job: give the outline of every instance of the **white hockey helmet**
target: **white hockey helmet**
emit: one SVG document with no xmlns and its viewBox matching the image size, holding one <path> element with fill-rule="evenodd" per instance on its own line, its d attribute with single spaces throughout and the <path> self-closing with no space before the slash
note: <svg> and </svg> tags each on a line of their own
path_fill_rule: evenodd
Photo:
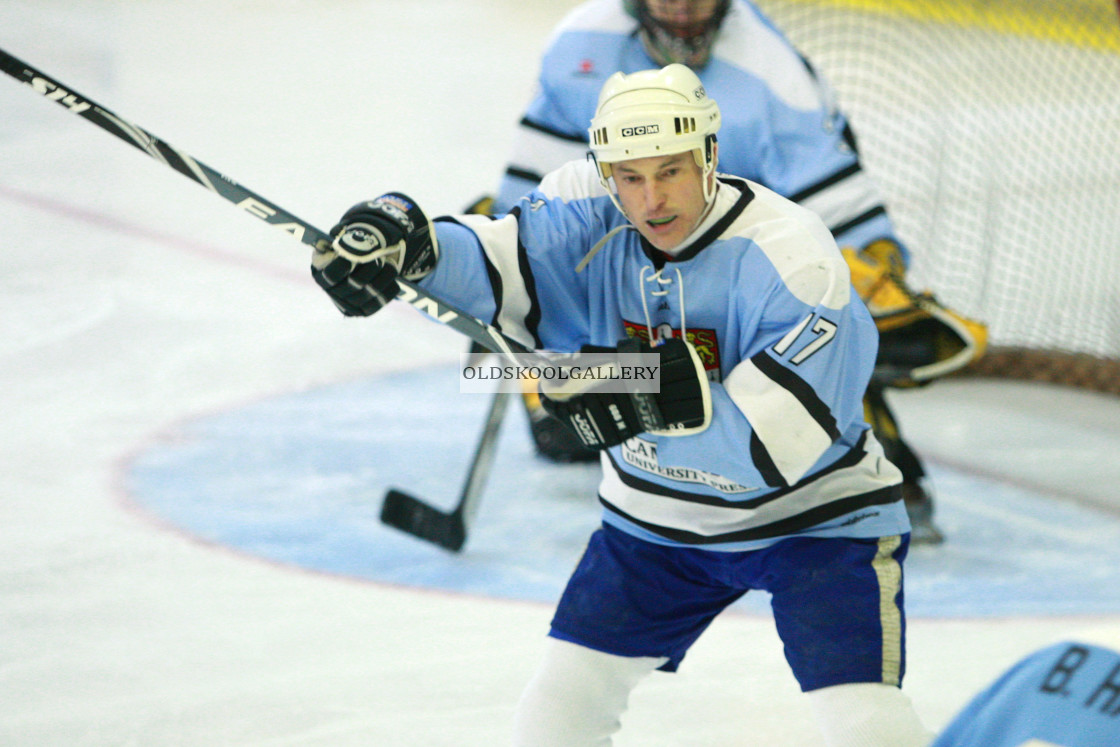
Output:
<svg viewBox="0 0 1120 747">
<path fill-rule="evenodd" d="M 610 194 L 611 163 L 660 155 L 672 155 L 692 151 L 697 164 L 703 172 L 705 197 L 710 200 L 708 178 L 715 168 L 714 142 L 721 123 L 719 106 L 708 95 L 698 76 L 684 64 L 674 63 L 660 69 L 639 71 L 628 75 L 620 72 L 613 74 L 603 86 L 589 132 L 590 147 L 602 182 Z"/>
</svg>

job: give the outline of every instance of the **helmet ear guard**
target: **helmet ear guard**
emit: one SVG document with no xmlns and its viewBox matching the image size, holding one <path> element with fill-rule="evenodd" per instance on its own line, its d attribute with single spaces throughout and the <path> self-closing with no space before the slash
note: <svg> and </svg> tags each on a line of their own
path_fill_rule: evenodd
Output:
<svg viewBox="0 0 1120 747">
<path fill-rule="evenodd" d="M 704 170 L 714 170 L 716 165 L 715 158 L 715 145 L 717 141 L 717 136 L 713 133 L 705 137 L 705 147 L 704 149 L 703 164 L 698 159 L 697 164 Z"/>
</svg>

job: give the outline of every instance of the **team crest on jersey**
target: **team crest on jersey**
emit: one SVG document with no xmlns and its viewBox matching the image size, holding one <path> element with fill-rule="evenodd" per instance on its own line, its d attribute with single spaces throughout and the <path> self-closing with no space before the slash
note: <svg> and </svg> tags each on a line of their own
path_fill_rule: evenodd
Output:
<svg viewBox="0 0 1120 747">
<path fill-rule="evenodd" d="M 687 331 L 687 341 L 693 345 L 698 354 L 710 380 L 715 381 L 721 381 L 721 361 L 718 340 L 714 329 L 690 328 Z M 653 329 L 654 338 L 651 342 L 648 326 L 638 323 L 623 320 L 624 326 L 627 337 L 640 339 L 648 343 L 653 344 L 672 337 L 681 337 L 681 332 L 667 324 L 661 324 Z"/>
</svg>

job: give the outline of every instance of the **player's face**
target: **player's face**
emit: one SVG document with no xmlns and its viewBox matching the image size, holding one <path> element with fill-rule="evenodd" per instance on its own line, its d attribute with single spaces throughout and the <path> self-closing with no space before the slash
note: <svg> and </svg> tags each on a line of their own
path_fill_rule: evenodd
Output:
<svg viewBox="0 0 1120 747">
<path fill-rule="evenodd" d="M 720 0 L 646 0 L 646 7 L 651 17 L 668 32 L 681 38 L 687 38 L 703 32 L 719 6 Z"/>
<path fill-rule="evenodd" d="M 627 216 L 637 229 L 654 247 L 666 251 L 677 247 L 696 227 L 706 208 L 703 186 L 703 174 L 692 153 L 688 152 L 669 156 L 656 156 L 620 162 L 612 165 L 612 173 L 619 200 Z"/>
</svg>

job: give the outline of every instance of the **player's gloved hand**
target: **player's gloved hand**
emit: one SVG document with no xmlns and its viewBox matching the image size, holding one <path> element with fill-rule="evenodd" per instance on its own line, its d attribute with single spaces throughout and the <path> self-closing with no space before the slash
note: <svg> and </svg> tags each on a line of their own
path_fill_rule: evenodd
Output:
<svg viewBox="0 0 1120 747">
<path fill-rule="evenodd" d="M 562 388 L 548 379 L 541 384 L 542 405 L 549 413 L 571 428 L 587 447 L 601 450 L 617 445 L 641 433 L 670 436 L 690 435 L 705 430 L 711 422 L 711 400 L 707 375 L 694 347 L 680 338 L 673 338 L 655 348 L 635 338 L 622 341 L 615 349 L 605 349 L 619 354 L 652 353 L 660 359 L 660 391 L 656 393 L 633 391 L 618 391 L 619 379 L 604 383 L 593 380 L 574 389 L 569 383 Z M 604 352 L 604 349 L 585 349 L 584 352 Z"/>
<path fill-rule="evenodd" d="M 401 193 L 389 193 L 373 200 L 356 204 L 348 210 L 330 232 L 333 241 L 330 248 L 313 250 L 311 271 L 314 279 L 330 296 L 342 313 L 348 316 L 370 316 L 396 297 L 399 290 L 397 276 L 416 281 L 431 272 L 438 259 L 438 244 L 432 224 L 411 199 Z"/>
</svg>

